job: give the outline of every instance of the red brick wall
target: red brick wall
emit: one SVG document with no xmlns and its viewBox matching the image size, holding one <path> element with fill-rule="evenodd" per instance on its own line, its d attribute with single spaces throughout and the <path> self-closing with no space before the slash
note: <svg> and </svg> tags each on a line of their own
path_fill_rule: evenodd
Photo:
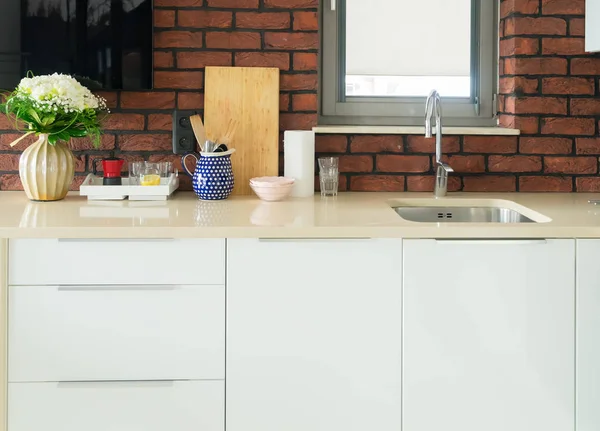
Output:
<svg viewBox="0 0 600 431">
<path fill-rule="evenodd" d="M 471 191 L 600 191 L 598 174 L 600 101 L 600 56 L 584 54 L 584 0 L 503 0 L 501 4 L 500 85 L 503 126 L 522 128 L 522 137 L 449 136 L 444 139 L 444 151 L 457 173 L 451 176 L 449 189 Z M 203 109 L 203 70 L 204 66 L 267 66 L 281 68 L 281 129 L 308 129 L 316 124 L 317 53 L 318 39 L 317 0 L 155 0 L 155 90 L 148 92 L 117 92 L 105 94 L 114 113 L 107 122 L 101 150 L 95 150 L 84 140 L 74 142 L 77 160 L 77 187 L 91 168 L 91 161 L 113 149 L 127 159 L 177 159 L 171 152 L 171 116 L 173 109 Z M 419 136 L 338 136 L 317 137 L 317 153 L 341 156 L 342 190 L 411 191 L 431 191 L 433 182 L 433 141 Z M 18 153 L 24 145 L 12 150 L 7 144 L 16 137 L 10 123 L 0 117 L 0 189 L 18 189 Z"/>
</svg>

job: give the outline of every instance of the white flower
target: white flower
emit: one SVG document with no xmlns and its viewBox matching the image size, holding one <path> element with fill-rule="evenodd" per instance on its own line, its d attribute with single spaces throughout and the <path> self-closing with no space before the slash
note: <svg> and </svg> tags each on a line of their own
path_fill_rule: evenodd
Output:
<svg viewBox="0 0 600 431">
<path fill-rule="evenodd" d="M 17 97 L 23 99 L 31 99 L 35 107 L 45 112 L 62 110 L 68 113 L 73 112 L 79 113 L 87 109 L 102 110 L 106 110 L 106 101 L 102 98 L 91 93 L 89 89 L 83 86 L 75 79 L 68 75 L 60 74 L 56 74 L 38 76 L 30 78 L 23 78 L 17 88 Z"/>
</svg>

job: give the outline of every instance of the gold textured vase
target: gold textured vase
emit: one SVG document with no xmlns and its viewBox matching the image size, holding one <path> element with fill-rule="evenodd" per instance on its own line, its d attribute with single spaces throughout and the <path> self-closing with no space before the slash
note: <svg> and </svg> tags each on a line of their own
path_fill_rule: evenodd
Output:
<svg viewBox="0 0 600 431">
<path fill-rule="evenodd" d="M 49 143 L 47 134 L 41 134 L 38 140 L 27 148 L 20 157 L 19 168 L 20 178 L 25 192 L 29 199 L 36 201 L 54 201 L 64 199 L 74 178 L 74 156 L 70 149 L 62 140 L 53 145 Z"/>
</svg>

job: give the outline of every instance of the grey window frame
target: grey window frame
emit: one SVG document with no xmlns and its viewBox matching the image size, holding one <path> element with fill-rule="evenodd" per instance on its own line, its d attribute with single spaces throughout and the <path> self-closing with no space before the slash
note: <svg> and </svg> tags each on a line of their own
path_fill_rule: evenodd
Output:
<svg viewBox="0 0 600 431">
<path fill-rule="evenodd" d="M 345 0 L 321 0 L 321 42 L 319 75 L 319 125 L 423 125 L 425 97 L 346 97 L 345 92 Z M 443 123 L 449 126 L 470 126 L 475 127 L 498 126 L 497 115 L 499 1 L 495 0 L 472 0 L 472 34 L 478 36 L 472 38 L 472 59 L 471 63 L 472 91 L 472 98 L 443 98 Z"/>
</svg>

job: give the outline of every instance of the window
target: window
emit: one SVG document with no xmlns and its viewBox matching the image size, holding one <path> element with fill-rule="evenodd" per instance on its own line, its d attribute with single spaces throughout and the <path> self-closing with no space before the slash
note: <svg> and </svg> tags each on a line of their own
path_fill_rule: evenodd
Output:
<svg viewBox="0 0 600 431">
<path fill-rule="evenodd" d="M 498 74 L 498 0 L 323 0 L 320 104 L 320 124 L 381 125 L 423 125 L 425 99 L 433 88 L 442 95 L 444 125 L 457 126 L 497 126 L 495 105 Z"/>
</svg>

